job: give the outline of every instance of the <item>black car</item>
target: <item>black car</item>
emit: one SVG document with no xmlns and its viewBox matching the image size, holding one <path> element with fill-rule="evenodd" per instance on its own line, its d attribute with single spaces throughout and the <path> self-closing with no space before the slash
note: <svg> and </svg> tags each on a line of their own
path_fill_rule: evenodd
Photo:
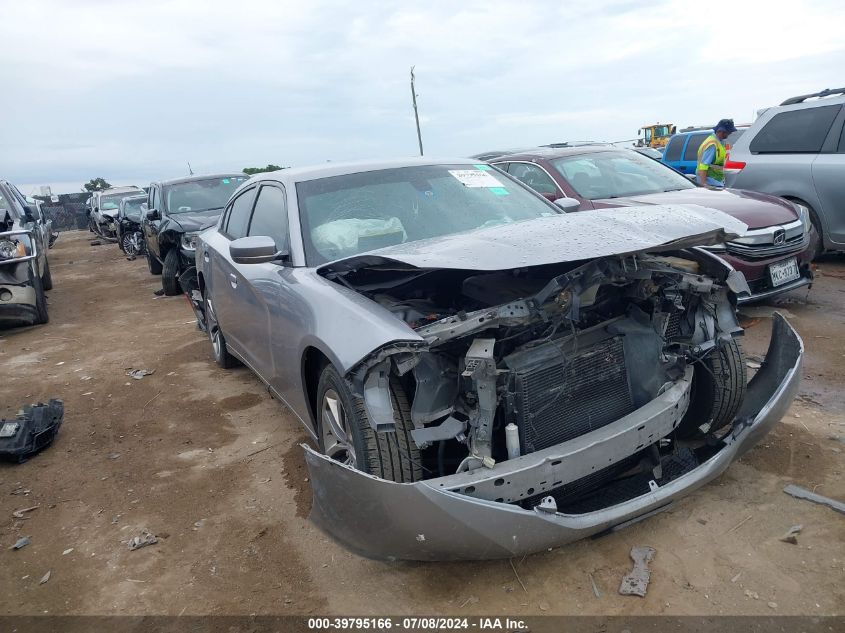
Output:
<svg viewBox="0 0 845 633">
<path fill-rule="evenodd" d="M 0 179 L 0 326 L 18 327 L 24 325 L 48 323 L 47 299 L 45 292 L 52 288 L 52 281 L 47 254 L 49 236 L 39 210 L 28 202 L 14 185 Z"/>
<path fill-rule="evenodd" d="M 132 260 L 144 251 L 144 242 L 140 227 L 142 216 L 147 199 L 147 194 L 125 197 L 119 202 L 117 217 L 117 238 L 119 248 Z"/>
<path fill-rule="evenodd" d="M 148 196 L 148 209 L 141 219 L 142 232 L 146 245 L 146 257 L 150 274 L 162 274 L 162 285 L 166 295 L 180 294 L 179 275 L 194 264 L 196 237 L 201 230 L 215 223 L 231 194 L 237 187 L 249 178 L 242 173 L 186 177 L 151 183 Z"/>
</svg>

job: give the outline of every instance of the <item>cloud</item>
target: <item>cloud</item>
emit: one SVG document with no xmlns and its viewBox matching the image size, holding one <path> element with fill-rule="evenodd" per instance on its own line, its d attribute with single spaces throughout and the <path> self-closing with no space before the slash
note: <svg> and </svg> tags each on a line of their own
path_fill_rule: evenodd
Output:
<svg viewBox="0 0 845 633">
<path fill-rule="evenodd" d="M 0 28 L 0 62 L 14 94 L 4 99 L 0 175 L 21 182 L 66 182 L 98 175 L 135 182 L 184 173 L 187 159 L 198 170 L 225 170 L 266 163 L 297 165 L 335 160 L 411 155 L 418 151 L 410 99 L 409 68 L 415 65 L 424 146 L 430 155 L 465 155 L 488 149 L 571 139 L 616 140 L 630 138 L 646 122 L 673 121 L 681 125 L 707 123 L 729 115 L 747 122 L 756 108 L 836 84 L 845 61 L 845 40 L 836 29 L 845 22 L 845 4 L 797 0 L 787 5 L 754 1 L 732 4 L 727 20 L 697 17 L 686 2 L 599 0 L 583 3 L 430 0 L 424 3 L 254 0 L 245 5 L 195 0 L 152 0 L 143 3 L 94 0 L 30 0 L 6 4 Z"/>
</svg>

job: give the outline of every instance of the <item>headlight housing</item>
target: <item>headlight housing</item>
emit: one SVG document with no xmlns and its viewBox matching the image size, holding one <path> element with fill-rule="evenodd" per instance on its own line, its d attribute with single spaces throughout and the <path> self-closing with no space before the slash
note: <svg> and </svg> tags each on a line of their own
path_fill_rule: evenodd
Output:
<svg viewBox="0 0 845 633">
<path fill-rule="evenodd" d="M 15 259 L 25 257 L 27 254 L 25 245 L 22 241 L 13 239 L 6 238 L 4 239 L 0 239 L 0 260 L 5 259 Z"/>
<path fill-rule="evenodd" d="M 793 205 L 798 213 L 800 219 L 802 223 L 805 235 L 809 232 L 811 225 L 811 221 L 809 213 L 809 210 L 806 206 L 793 202 Z"/>
<path fill-rule="evenodd" d="M 197 239 L 198 233 L 187 233 L 181 236 L 181 244 L 182 248 L 186 250 L 193 251 L 196 249 Z"/>
</svg>

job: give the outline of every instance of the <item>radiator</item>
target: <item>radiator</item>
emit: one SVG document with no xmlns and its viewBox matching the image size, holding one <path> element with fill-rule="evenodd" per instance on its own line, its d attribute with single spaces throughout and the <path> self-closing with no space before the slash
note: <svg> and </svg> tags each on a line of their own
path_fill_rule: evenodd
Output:
<svg viewBox="0 0 845 633">
<path fill-rule="evenodd" d="M 614 337 L 595 344 L 585 349 L 561 354 L 539 366 L 513 370 L 514 405 L 511 409 L 511 419 L 519 426 L 522 454 L 534 452 L 574 438 L 609 424 L 634 410 L 626 369 L 622 338 Z"/>
</svg>

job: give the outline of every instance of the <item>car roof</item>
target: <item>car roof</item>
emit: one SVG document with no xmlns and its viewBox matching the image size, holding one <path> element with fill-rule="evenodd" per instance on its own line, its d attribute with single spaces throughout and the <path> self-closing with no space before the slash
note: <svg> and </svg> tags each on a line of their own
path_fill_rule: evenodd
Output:
<svg viewBox="0 0 845 633">
<path fill-rule="evenodd" d="M 137 191 L 143 191 L 141 188 L 133 185 L 134 186 L 124 186 L 112 187 L 99 191 L 93 192 L 91 193 L 96 193 L 108 195 L 115 194 Z"/>
<path fill-rule="evenodd" d="M 536 159 L 551 160 L 564 157 L 603 152 L 624 152 L 631 151 L 630 148 L 619 147 L 606 144 L 596 144 L 594 145 L 580 145 L 568 147 L 540 147 L 523 150 L 516 153 L 499 156 L 492 160 L 495 162 L 501 162 L 519 160 L 529 160 Z"/>
<path fill-rule="evenodd" d="M 249 178 L 248 174 L 241 173 L 221 173 L 201 175 L 193 175 L 157 181 L 153 181 L 154 184 L 165 186 L 219 178 Z"/>
<path fill-rule="evenodd" d="M 253 176 L 249 182 L 254 182 L 262 180 L 272 180 L 293 183 L 314 180 L 322 178 L 396 168 L 420 166 L 453 165 L 474 165 L 479 163 L 479 159 L 455 158 L 447 158 L 443 159 L 419 157 L 399 159 L 341 162 L 311 166 L 288 168 L 272 172 L 264 172 Z"/>
</svg>

